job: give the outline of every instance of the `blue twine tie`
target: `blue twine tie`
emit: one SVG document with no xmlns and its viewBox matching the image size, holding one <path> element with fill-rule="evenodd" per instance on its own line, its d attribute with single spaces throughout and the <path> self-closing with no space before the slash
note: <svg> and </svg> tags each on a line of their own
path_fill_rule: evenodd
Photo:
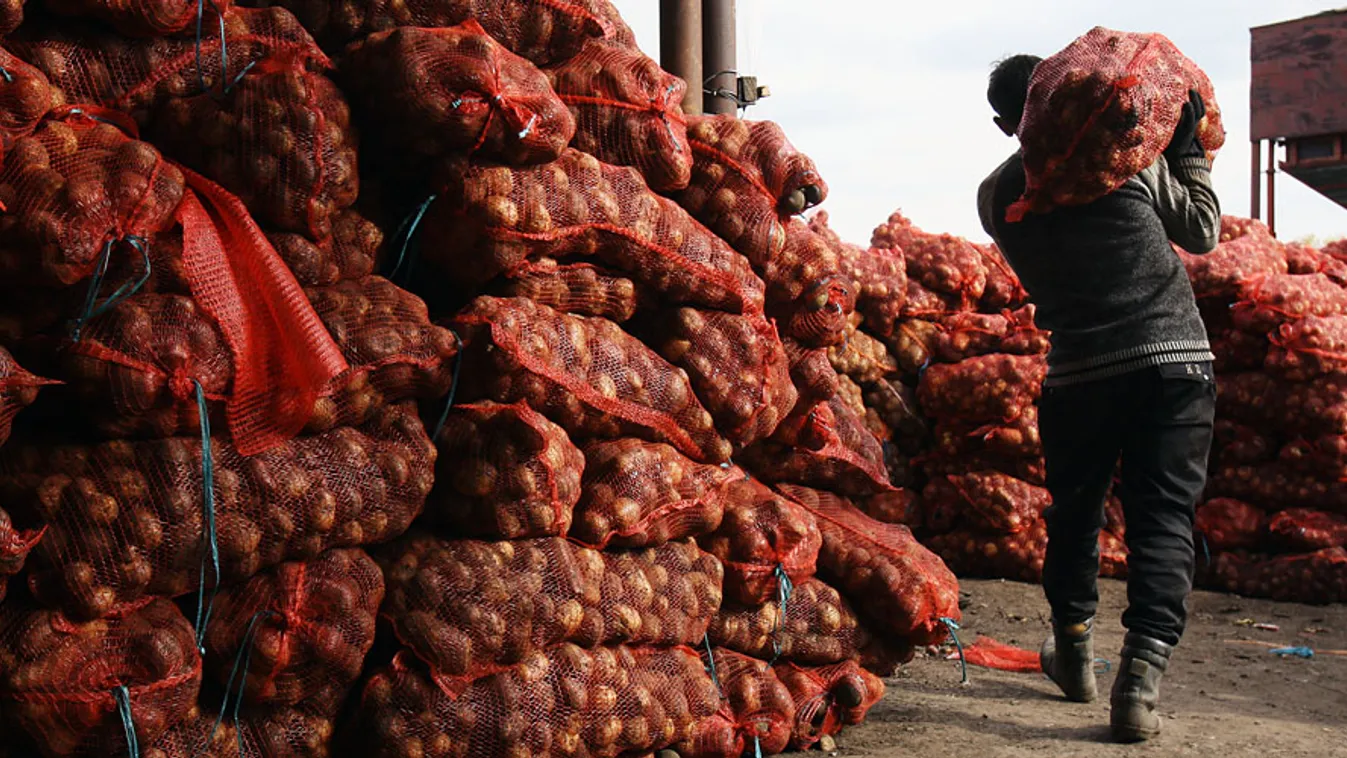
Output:
<svg viewBox="0 0 1347 758">
<path fill-rule="evenodd" d="M 754 737 L 754 758 L 763 758 L 763 755 L 759 736 L 755 734 Z"/>
<path fill-rule="evenodd" d="M 204 69 L 202 62 L 202 48 L 205 7 L 206 0 L 198 0 L 197 5 L 195 32 L 195 60 L 200 90 L 203 94 L 209 89 L 206 83 Z M 226 82 L 228 75 L 228 60 L 225 19 L 214 0 L 209 0 L 211 7 L 217 12 L 218 28 L 221 45 L 221 87 L 227 92 Z"/>
<path fill-rule="evenodd" d="M 202 462 L 204 534 L 207 544 L 203 555 L 199 578 L 198 604 L 196 618 L 197 645 L 200 652 L 205 653 L 204 641 L 220 579 L 220 560 L 215 518 L 215 502 L 213 472 L 213 458 L 208 407 L 202 385 L 194 379 L 201 430 L 202 444 L 201 448 Z M 212 568 L 215 582 L 210 592 L 210 600 L 206 600 L 207 567 Z"/>
<path fill-rule="evenodd" d="M 706 668 L 722 699 L 725 697 L 724 691 L 719 678 L 712 647 L 709 638 L 709 632 L 704 633 L 704 644 L 707 656 L 707 664 Z"/>
<path fill-rule="evenodd" d="M 3 79 L 5 83 L 13 83 L 14 79 L 13 75 L 4 66 L 0 66 L 0 78 L 4 78 Z"/>
<path fill-rule="evenodd" d="M 111 255 L 118 239 L 109 239 L 104 245 L 94 272 L 91 277 L 81 314 L 74 322 L 71 337 L 74 342 L 80 342 L 83 329 L 88 322 L 106 313 L 123 300 L 136 294 L 150 278 L 152 271 L 147 242 L 144 238 L 136 235 L 128 235 L 122 239 L 141 253 L 143 271 L 137 280 L 125 283 L 115 291 L 100 305 L 97 300 L 110 265 Z"/>
<path fill-rule="evenodd" d="M 394 267 L 390 271 L 387 278 L 396 283 L 400 283 L 399 275 L 402 271 L 404 264 L 408 263 L 408 252 L 417 230 L 429 208 L 437 198 L 437 195 L 433 194 L 428 197 L 410 214 L 403 220 L 398 229 L 396 235 L 402 239 Z M 408 265 L 406 274 L 410 275 L 415 266 L 412 260 L 412 265 Z"/>
<path fill-rule="evenodd" d="M 128 750 L 129 758 L 139 758 L 140 755 L 129 694 L 129 689 L 123 684 L 111 690 L 113 695 L 123 727 Z"/>
<path fill-rule="evenodd" d="M 949 617 L 942 617 L 938 620 L 946 626 L 958 652 L 961 665 L 961 680 L 960 684 L 965 685 L 970 683 L 968 675 L 967 661 L 964 656 L 963 648 L 957 632 L 960 628 L 959 624 Z"/>
<path fill-rule="evenodd" d="M 774 577 L 778 580 L 778 589 L 777 593 L 779 608 L 779 616 L 773 631 L 772 645 L 773 649 L 773 656 L 768 665 L 774 664 L 781 655 L 782 650 L 778 636 L 787 619 L 788 602 L 793 594 L 793 583 L 785 569 L 783 563 L 778 563 L 773 572 Z"/>
</svg>

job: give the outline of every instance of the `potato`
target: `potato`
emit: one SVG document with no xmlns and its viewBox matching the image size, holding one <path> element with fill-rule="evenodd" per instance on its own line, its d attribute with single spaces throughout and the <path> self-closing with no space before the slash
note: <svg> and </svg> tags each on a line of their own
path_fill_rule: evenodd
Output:
<svg viewBox="0 0 1347 758">
<path fill-rule="evenodd" d="M 1045 356 L 1030 356 L 988 355 L 949 365 L 933 365 L 923 373 L 918 389 L 918 399 L 927 417 L 944 418 L 957 418 L 969 423 L 989 423 L 1016 417 L 1037 400 L 1047 368 Z"/>
<path fill-rule="evenodd" d="M 605 318 L 616 323 L 623 323 L 650 306 L 652 296 L 645 288 L 632 280 L 601 267 L 586 263 L 561 264 L 549 257 L 525 263 L 513 271 L 498 285 L 502 296 L 526 298 L 564 313 Z"/>
<path fill-rule="evenodd" d="M 348 209 L 336 212 L 332 219 L 332 233 L 329 239 L 314 243 L 303 235 L 292 232 L 273 232 L 268 234 L 268 239 L 303 287 L 321 287 L 334 285 L 346 280 L 358 280 L 370 276 L 383 255 L 384 233 L 378 226 L 355 210 Z"/>
<path fill-rule="evenodd" d="M 883 681 L 850 660 L 837 665 L 818 667 L 802 667 L 789 662 L 775 663 L 772 668 L 778 679 L 789 693 L 801 715 L 795 719 L 789 746 L 795 750 L 805 750 L 816 744 L 822 737 L 836 735 L 846 726 L 862 723 L 871 707 L 882 699 L 885 689 Z"/>
<path fill-rule="evenodd" d="M 1342 602 L 1347 596 L 1347 551 L 1339 546 L 1311 553 L 1273 557 L 1264 555 L 1233 552 L 1221 553 L 1214 558 L 1214 565 L 1206 572 L 1205 585 L 1251 597 L 1261 597 L 1285 602 L 1328 603 Z"/>
<path fill-rule="evenodd" d="M 1041 519 L 1024 532 L 1010 535 L 999 535 L 960 530 L 930 537 L 926 544 L 945 561 L 947 565 L 961 576 L 999 578 L 1030 582 L 1041 582 L 1043 562 L 1047 541 L 1046 528 Z"/>
<path fill-rule="evenodd" d="M 749 470 L 768 483 L 791 482 L 809 484 L 859 496 L 867 496 L 891 489 L 881 443 L 865 426 L 864 420 L 838 394 L 829 401 L 802 408 L 798 406 L 770 438 L 746 450 L 742 458 Z"/>
<path fill-rule="evenodd" d="M 838 592 L 818 579 L 811 578 L 798 583 L 783 605 L 777 597 L 757 606 L 724 605 L 710 625 L 709 638 L 713 645 L 764 660 L 780 659 L 810 665 L 838 663 L 859 656 L 861 650 L 872 645 L 871 635 L 862 626 L 851 606 Z"/>
<path fill-rule="evenodd" d="M 1288 273 L 1287 259 L 1281 247 L 1264 224 L 1254 220 L 1223 216 L 1220 243 L 1214 251 L 1205 255 L 1193 255 L 1175 246 L 1176 252 L 1186 268 L 1196 294 L 1203 299 L 1229 299 L 1237 297 L 1245 283 L 1270 275 L 1284 275 Z"/>
<path fill-rule="evenodd" d="M 1347 314 L 1347 289 L 1327 275 L 1317 273 L 1308 275 L 1268 275 L 1246 283 L 1241 288 L 1238 301 L 1232 307 L 1233 322 L 1238 329 L 1254 334 L 1265 334 L 1306 317 L 1327 317 Z M 1294 327 L 1288 336 L 1296 334 Z"/>
<path fill-rule="evenodd" d="M 930 480 L 923 493 L 923 508 L 934 522 L 942 525 L 963 526 L 977 531 L 996 534 L 1013 534 L 1025 531 L 1040 519 L 1042 512 L 1051 502 L 1051 497 L 1046 490 L 995 471 L 975 471 L 959 476 L 951 475 Z"/>
<path fill-rule="evenodd" d="M 698 539 L 700 546 L 721 561 L 725 568 L 725 592 L 734 602 L 747 605 L 760 605 L 775 597 L 780 587 L 780 574 L 784 573 L 792 582 L 800 582 L 813 575 L 820 542 L 817 525 L 812 517 L 797 504 L 780 496 L 754 479 L 732 482 L 727 492 L 727 502 L 724 519 L 719 529 Z"/>
<path fill-rule="evenodd" d="M 682 754 L 737 758 L 755 749 L 768 756 L 786 751 L 796 713 L 796 704 L 787 688 L 779 681 L 768 663 L 722 648 L 712 648 L 709 654 L 713 657 L 718 681 L 725 698 L 725 707 L 701 730 L 721 733 L 712 745 L 704 744 L 710 740 L 678 746 Z"/>
</svg>

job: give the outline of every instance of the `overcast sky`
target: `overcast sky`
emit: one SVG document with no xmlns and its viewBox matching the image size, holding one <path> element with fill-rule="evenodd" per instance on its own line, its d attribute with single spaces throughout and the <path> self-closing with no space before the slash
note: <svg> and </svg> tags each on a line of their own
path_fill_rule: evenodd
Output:
<svg viewBox="0 0 1347 758">
<path fill-rule="evenodd" d="M 1096 24 L 1128 31 L 1162 31 L 1211 76 L 1225 117 L 1228 143 L 1215 162 L 1214 177 L 1226 213 L 1249 214 L 1249 27 L 1297 18 L 1333 8 L 1336 3 L 1295 0 L 1026 0 L 1013 3 L 979 0 L 739 0 L 739 69 L 771 87 L 772 97 L 749 109 L 747 118 L 778 121 L 797 147 L 815 159 L 831 189 L 826 207 L 834 227 L 853 242 L 868 242 L 870 231 L 897 207 L 925 229 L 983 239 L 973 200 L 978 182 L 1015 148 L 994 126 L 984 96 L 992 61 L 1020 51 L 1048 57 Z M 1284 240 L 1316 235 L 1321 242 L 1347 236 L 1347 211 L 1285 174 L 1278 174 L 1277 231 Z M 658 0 L 614 0 L 648 55 L 659 58 Z"/>
</svg>

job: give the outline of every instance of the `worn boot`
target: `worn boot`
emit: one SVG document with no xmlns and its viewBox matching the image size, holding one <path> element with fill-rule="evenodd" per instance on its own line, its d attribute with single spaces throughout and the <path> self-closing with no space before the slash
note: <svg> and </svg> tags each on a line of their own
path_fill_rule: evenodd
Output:
<svg viewBox="0 0 1347 758">
<path fill-rule="evenodd" d="M 1040 660 L 1043 672 L 1058 685 L 1068 700 L 1084 703 L 1093 702 L 1097 697 L 1097 683 L 1093 668 L 1094 654 L 1091 619 L 1079 624 L 1064 626 L 1053 623 L 1053 635 L 1044 642 L 1040 652 Z"/>
<path fill-rule="evenodd" d="M 1141 742 L 1156 736 L 1160 730 L 1160 719 L 1157 711 L 1160 681 L 1167 667 L 1173 648 L 1169 645 L 1139 634 L 1129 633 L 1125 637 L 1120 666 L 1111 694 L 1111 724 L 1113 738 L 1119 742 Z"/>
</svg>

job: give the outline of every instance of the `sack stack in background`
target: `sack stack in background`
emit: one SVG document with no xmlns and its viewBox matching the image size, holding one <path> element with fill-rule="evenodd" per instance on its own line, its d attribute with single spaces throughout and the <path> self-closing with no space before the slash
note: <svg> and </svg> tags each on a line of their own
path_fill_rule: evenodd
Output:
<svg viewBox="0 0 1347 758">
<path fill-rule="evenodd" d="M 863 719 L 897 666 L 944 637 L 959 615 L 955 576 L 904 527 L 880 524 L 856 506 L 903 499 L 923 430 L 897 361 L 859 328 L 864 311 L 899 307 L 907 293 L 903 255 L 885 252 L 860 281 L 853 249 L 799 215 L 828 194 L 816 168 L 773 123 L 681 114 L 684 84 L 643 55 L 607 0 L 462 2 L 392 11 L 363 3 L 52 2 L 0 15 L 15 31 L 0 43 L 0 203 L 0 444 L 0 592 L 0 727 L 21 748 L 52 758 L 92 755 L 175 757 L 641 755 L 671 747 L 687 758 L 804 748 Z"/>
</svg>

